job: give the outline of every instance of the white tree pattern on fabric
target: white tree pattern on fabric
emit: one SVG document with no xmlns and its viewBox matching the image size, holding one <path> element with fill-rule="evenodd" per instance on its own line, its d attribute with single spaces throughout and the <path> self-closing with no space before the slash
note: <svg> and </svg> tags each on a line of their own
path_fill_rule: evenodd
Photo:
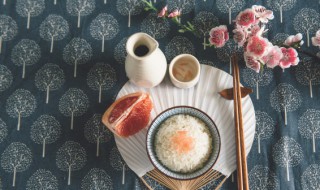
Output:
<svg viewBox="0 0 320 190">
<path fill-rule="evenodd" d="M 206 48 L 207 41 L 206 39 L 208 38 L 210 30 L 214 27 L 219 25 L 219 21 L 218 19 L 213 13 L 205 11 L 202 11 L 197 14 L 193 21 L 195 29 L 197 33 L 201 34 L 202 35 L 198 37 L 203 37 L 203 45 L 204 51 Z"/>
<path fill-rule="evenodd" d="M 264 86 L 266 86 L 270 84 L 273 78 L 273 70 L 265 67 L 262 72 L 260 72 L 258 73 L 251 69 L 247 68 L 243 69 L 243 76 L 244 82 L 248 85 L 253 88 L 255 87 L 256 89 L 256 99 L 258 99 L 260 98 L 259 93 L 259 87 Z"/>
<path fill-rule="evenodd" d="M 125 63 L 126 55 L 127 57 L 126 47 L 126 43 L 128 39 L 128 37 L 126 37 L 122 39 L 116 46 L 114 52 L 114 57 L 115 59 L 118 63 L 123 65 Z"/>
<path fill-rule="evenodd" d="M 231 24 L 232 18 L 232 13 L 238 12 L 244 7 L 245 3 L 245 1 L 243 0 L 217 0 L 216 3 L 217 7 L 220 11 L 224 13 L 228 13 L 229 17 L 229 24 Z"/>
<path fill-rule="evenodd" d="M 320 21 L 320 15 L 316 10 L 308 8 L 302 8 L 293 19 L 293 25 L 296 32 L 299 32 L 307 35 L 307 45 L 309 48 L 310 44 L 310 37 L 309 35 L 314 33 L 320 28 L 320 24 L 319 19 Z"/>
<path fill-rule="evenodd" d="M 40 28 L 40 37 L 45 40 L 51 42 L 50 51 L 51 54 L 53 51 L 54 41 L 60 40 L 64 39 L 69 32 L 69 26 L 67 21 L 62 17 L 58 15 L 52 14 L 51 14 L 41 23 Z"/>
<path fill-rule="evenodd" d="M 81 16 L 85 16 L 90 14 L 94 11 L 95 7 L 95 0 L 67 0 L 66 4 L 67 12 L 73 16 L 78 16 L 77 27 L 80 28 L 80 22 Z"/>
<path fill-rule="evenodd" d="M 277 177 L 274 173 L 270 171 L 268 167 L 265 167 L 261 165 L 256 165 L 249 173 L 249 181 L 250 189 L 253 190 L 263 190 L 278 189 L 279 187 L 279 183 L 277 179 Z"/>
<path fill-rule="evenodd" d="M 30 133 L 31 138 L 34 142 L 38 144 L 42 144 L 42 156 L 44 159 L 45 155 L 46 149 L 46 144 L 50 144 L 55 142 L 59 137 L 61 133 L 61 126 L 58 120 L 54 117 L 50 115 L 41 115 L 33 124 L 31 127 L 31 135 Z"/>
<path fill-rule="evenodd" d="M 12 72 L 4 65 L 0 65 L 0 92 L 4 91 L 10 87 L 12 83 L 13 79 Z"/>
<path fill-rule="evenodd" d="M 296 0 L 267 0 L 267 6 L 272 8 L 274 12 L 275 11 L 280 11 L 280 21 L 282 24 L 283 20 L 283 11 L 288 11 L 292 9 L 295 5 L 296 4 Z"/>
<path fill-rule="evenodd" d="M 86 151 L 85 150 L 79 143 L 71 141 L 68 141 L 63 144 L 61 148 L 58 149 L 56 157 L 56 163 L 58 168 L 63 171 L 68 171 L 68 185 L 72 184 L 71 183 L 71 173 L 72 171 L 76 171 L 82 169 L 86 163 L 87 159 Z"/>
<path fill-rule="evenodd" d="M 117 10 L 120 14 L 124 16 L 128 16 L 128 27 L 131 27 L 131 16 L 140 14 L 144 7 L 144 5 L 142 1 L 140 0 L 117 0 L 116 5 Z"/>
<path fill-rule="evenodd" d="M 217 53 L 217 57 L 222 61 L 227 62 L 229 62 L 229 71 L 230 75 L 232 73 L 231 58 L 233 54 L 234 54 L 238 55 L 239 59 L 241 57 L 243 57 L 243 48 L 239 47 L 238 46 L 234 41 L 235 40 L 230 40 L 228 41 L 227 41 L 224 47 L 218 48 L 216 49 Z"/>
<path fill-rule="evenodd" d="M 271 41 L 273 44 L 277 44 L 279 45 L 284 43 L 285 41 L 289 36 L 288 34 L 282 33 L 277 33 L 273 38 Z"/>
<path fill-rule="evenodd" d="M 37 106 L 35 97 L 32 95 L 30 91 L 23 89 L 17 89 L 13 94 L 8 97 L 6 104 L 6 110 L 9 116 L 13 118 L 18 118 L 17 128 L 18 132 L 20 130 L 21 122 L 21 117 L 27 117 L 31 115 L 33 113 Z"/>
<path fill-rule="evenodd" d="M 101 121 L 102 117 L 101 114 L 94 114 L 87 122 L 85 125 L 84 131 L 84 135 L 87 140 L 91 143 L 96 143 L 96 156 L 98 157 L 99 155 L 100 143 L 104 143 L 109 141 L 112 137 L 112 133 L 103 125 Z"/>
<path fill-rule="evenodd" d="M 119 151 L 118 151 L 117 147 L 113 147 L 111 151 L 110 152 L 109 159 L 110 157 L 110 163 L 113 169 L 115 169 L 117 171 L 122 171 L 122 184 L 125 184 L 125 171 L 129 169 L 125 162 L 121 156 Z"/>
<path fill-rule="evenodd" d="M 266 139 L 270 138 L 273 135 L 274 131 L 274 122 L 273 120 L 267 113 L 259 111 L 256 111 L 256 128 L 255 139 L 257 139 L 258 143 L 258 153 L 262 152 L 261 151 L 260 146 L 260 141 Z"/>
<path fill-rule="evenodd" d="M 286 167 L 287 181 L 290 181 L 289 168 L 289 167 L 293 167 L 298 165 L 302 161 L 303 157 L 302 149 L 299 143 L 298 143 L 292 138 L 285 136 L 284 136 L 273 146 L 272 151 L 272 156 L 274 160 L 275 163 L 281 167 Z"/>
<path fill-rule="evenodd" d="M 211 62 L 213 61 L 205 60 L 199 60 L 200 64 L 208 65 L 211 66 L 216 67 L 215 63 Z"/>
<path fill-rule="evenodd" d="M 112 190 L 113 188 L 112 180 L 105 170 L 97 168 L 92 168 L 85 176 L 82 181 L 81 184 L 81 189 L 84 190 Z"/>
<path fill-rule="evenodd" d="M 160 39 L 166 37 L 168 34 L 170 30 L 170 25 L 168 20 L 158 17 L 157 16 L 155 13 L 150 13 L 141 23 L 141 31 L 146 33 L 150 35 L 154 38 L 156 39 Z"/>
<path fill-rule="evenodd" d="M 320 165 L 316 164 L 311 164 L 303 173 L 301 177 L 301 181 L 302 187 L 303 190 L 319 190 L 320 188 Z"/>
<path fill-rule="evenodd" d="M 63 70 L 57 65 L 56 64 L 48 63 L 38 70 L 35 76 L 35 84 L 38 89 L 46 92 L 46 104 L 50 103 L 49 102 L 49 95 L 50 91 L 57 90 L 65 83 L 65 78 Z"/>
<path fill-rule="evenodd" d="M 168 61 L 170 61 L 176 56 L 183 53 L 187 54 L 191 54 L 194 55 L 195 53 L 194 45 L 192 43 L 188 38 L 180 36 L 175 36 L 167 45 L 165 49 L 165 53 Z"/>
<path fill-rule="evenodd" d="M 63 94 L 59 102 L 59 109 L 61 113 L 67 117 L 71 117 L 70 129 L 73 130 L 74 121 L 74 117 L 77 117 L 83 115 L 87 110 L 89 106 L 89 101 L 87 96 L 82 90 L 75 88 L 70 88 L 70 89 L 66 91 L 64 95 Z"/>
<path fill-rule="evenodd" d="M 315 140 L 318 138 L 320 138 L 320 111 L 318 110 L 312 109 L 308 109 L 300 118 L 298 122 L 298 128 L 301 135 L 303 137 L 307 139 L 312 139 L 312 147 L 314 154 L 316 151 L 316 145 Z"/>
<path fill-rule="evenodd" d="M 90 88 L 94 90 L 98 90 L 99 92 L 99 97 L 98 102 L 101 103 L 102 95 L 102 90 L 107 90 L 113 87 L 115 84 L 117 80 L 115 69 L 108 64 L 102 63 L 96 63 L 90 70 L 88 73 L 87 78 L 87 83 Z"/>
<path fill-rule="evenodd" d="M 74 66 L 74 70 L 73 75 L 75 78 L 77 75 L 77 66 L 83 64 L 85 64 L 90 61 L 91 58 L 93 53 L 92 52 L 92 48 L 90 44 L 84 39 L 78 38 L 73 38 L 70 42 L 70 43 L 66 45 L 66 46 L 63 50 L 63 59 L 67 64 L 72 65 Z"/>
<path fill-rule="evenodd" d="M 119 30 L 119 26 L 117 21 L 112 15 L 104 13 L 100 14 L 91 22 L 90 27 L 90 33 L 93 38 L 97 40 L 101 40 L 102 41 L 102 45 L 101 52 L 104 52 L 105 48 L 105 40 L 110 40 L 112 39 L 118 34 Z"/>
<path fill-rule="evenodd" d="M 39 60 L 41 56 L 41 52 L 40 47 L 35 41 L 27 39 L 23 39 L 17 44 L 16 44 L 12 50 L 11 55 L 11 59 L 14 64 L 18 66 L 22 66 L 22 78 L 25 78 L 25 74 L 26 66 L 32 65 L 37 63 Z"/>
<path fill-rule="evenodd" d="M 0 53 L 1 55 L 2 48 L 2 44 L 4 41 L 8 41 L 13 39 L 16 35 L 18 32 L 18 27 L 15 21 L 9 16 L 4 15 L 0 15 Z"/>
<path fill-rule="evenodd" d="M 195 0 L 168 0 L 167 2 L 168 6 L 168 10 L 171 12 L 175 10 L 179 10 L 181 14 L 182 16 L 182 14 L 186 14 L 190 13 L 193 9 L 195 5 Z M 179 22 L 181 22 L 180 19 Z"/>
<path fill-rule="evenodd" d="M 26 190 L 58 190 L 58 180 L 49 170 L 39 169 L 27 180 Z"/>
<path fill-rule="evenodd" d="M 143 177 L 143 178 L 152 189 L 157 190 L 167 190 L 167 188 L 163 186 L 158 182 L 151 178 L 146 175 L 144 176 Z M 138 182 L 136 182 L 136 189 L 141 190 L 148 190 L 148 188 L 147 188 L 143 185 L 142 185 Z"/>
<path fill-rule="evenodd" d="M 8 134 L 7 126 L 5 122 L 0 118 L 0 143 L 2 143 Z"/>
<path fill-rule="evenodd" d="M 33 17 L 37 16 L 41 14 L 45 8 L 45 4 L 44 0 L 17 0 L 16 5 L 16 10 L 18 14 L 22 17 L 27 17 L 27 29 L 31 28 L 30 27 L 30 21 L 31 17 Z"/>
<path fill-rule="evenodd" d="M 13 173 L 13 181 L 12 186 L 15 187 L 16 177 L 16 173 L 18 172 L 22 172 L 28 169 L 31 164 L 32 160 L 32 155 L 31 151 L 24 143 L 16 142 L 12 142 L 3 152 L 1 156 L 1 166 L 6 172 Z"/>
<path fill-rule="evenodd" d="M 301 106 L 302 100 L 302 99 L 299 92 L 292 85 L 284 83 L 280 83 L 272 92 L 270 95 L 271 106 L 277 111 L 280 112 L 284 112 L 285 124 L 286 126 L 287 124 L 287 112 L 295 111 L 295 110 Z"/>
<path fill-rule="evenodd" d="M 300 63 L 295 69 L 295 75 L 297 80 L 300 84 L 309 86 L 310 97 L 313 98 L 313 92 L 312 85 L 319 85 L 320 83 L 320 65 L 311 59 L 304 58 Z"/>
</svg>

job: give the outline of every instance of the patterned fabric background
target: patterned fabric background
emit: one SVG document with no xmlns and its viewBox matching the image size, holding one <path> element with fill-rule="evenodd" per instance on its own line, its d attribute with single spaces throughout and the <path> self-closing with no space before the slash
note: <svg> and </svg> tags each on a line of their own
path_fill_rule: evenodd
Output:
<svg viewBox="0 0 320 190">
<path fill-rule="evenodd" d="M 159 19 L 152 13 L 143 11 L 140 0 L 1 0 L 0 9 L 0 154 L 1 158 L 0 177 L 0 189 L 146 189 L 135 174 L 127 167 L 119 154 L 112 135 L 100 123 L 101 115 L 114 100 L 118 92 L 127 80 L 124 70 L 125 50 L 125 42 L 130 35 L 140 31 L 148 33 L 158 40 L 168 62 L 175 56 L 182 53 L 194 54 L 203 64 L 212 65 L 229 73 L 229 55 L 234 44 L 230 42 L 223 49 L 203 48 L 202 44 L 203 40 L 189 33 L 179 34 L 175 25 L 167 20 Z M 256 111 L 257 125 L 254 144 L 248 157 L 248 169 L 251 189 L 285 189 L 296 190 L 305 189 L 320 190 L 320 86 L 320 62 L 300 55 L 301 63 L 297 66 L 283 71 L 279 68 L 272 70 L 267 69 L 262 74 L 257 74 L 241 65 L 242 84 L 253 88 L 255 92 L 251 96 Z M 289 35 L 301 32 L 305 42 L 303 49 L 315 54 L 320 50 L 307 44 L 307 35 L 310 39 L 320 27 L 320 0 L 314 0 L 176 0 L 157 0 L 156 4 L 159 8 L 168 3 L 170 11 L 177 7 L 182 9 L 182 22 L 193 21 L 211 20 L 212 25 L 206 28 L 197 28 L 201 31 L 207 31 L 213 26 L 225 23 L 231 30 L 233 26 L 229 24 L 229 10 L 233 20 L 238 12 L 255 4 L 260 4 L 274 11 L 275 17 L 268 25 L 269 31 L 267 35 L 270 41 L 281 42 Z M 231 176 L 221 189 L 236 189 L 236 180 Z M 150 181 L 154 189 L 165 189 L 157 183 Z M 216 184 L 212 183 L 203 189 L 212 189 Z M 124 169 L 125 175 L 124 185 L 122 183 L 122 175 Z M 204 39 L 208 37 L 208 32 L 204 32 Z"/>
</svg>

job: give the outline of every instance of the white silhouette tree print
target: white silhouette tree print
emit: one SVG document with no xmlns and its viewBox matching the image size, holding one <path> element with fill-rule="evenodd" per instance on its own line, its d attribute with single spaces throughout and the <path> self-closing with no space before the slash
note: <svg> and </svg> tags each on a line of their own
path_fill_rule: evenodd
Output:
<svg viewBox="0 0 320 190">
<path fill-rule="evenodd" d="M 125 162 L 120 154 L 120 152 L 118 151 L 117 147 L 113 147 L 110 153 L 109 159 L 110 157 L 110 163 L 113 169 L 115 169 L 117 171 L 122 171 L 122 184 L 125 184 L 125 171 L 129 169 L 128 168 Z"/>
<path fill-rule="evenodd" d="M 2 42 L 4 41 L 8 41 L 13 39 L 16 35 L 18 31 L 18 27 L 15 21 L 9 16 L 4 15 L 0 15 L 0 53 L 1 55 L 2 47 Z"/>
<path fill-rule="evenodd" d="M 67 21 L 62 17 L 58 15 L 52 14 L 51 14 L 41 23 L 40 28 L 40 37 L 47 41 L 51 41 L 50 52 L 51 54 L 53 51 L 54 41 L 61 40 L 65 38 L 65 37 L 69 32 L 69 26 Z"/>
<path fill-rule="evenodd" d="M 161 185 L 160 183 L 150 177 L 149 177 L 146 175 L 145 174 L 142 178 L 144 179 L 151 188 L 151 189 L 158 190 L 167 190 L 167 188 L 166 187 Z M 134 183 L 136 183 L 136 189 L 142 190 L 146 190 L 149 189 L 144 186 L 146 185 L 141 185 L 141 180 L 138 180 Z"/>
<path fill-rule="evenodd" d="M 68 171 L 68 185 L 72 184 L 71 183 L 71 173 L 72 171 L 76 171 L 82 169 L 86 163 L 87 159 L 86 151 L 85 150 L 79 143 L 71 141 L 68 141 L 63 144 L 61 148 L 58 149 L 56 159 L 56 163 L 58 168 L 63 171 Z"/>
<path fill-rule="evenodd" d="M 61 126 L 59 122 L 57 121 L 55 117 L 48 115 L 41 115 L 33 124 L 31 127 L 31 138 L 34 142 L 38 144 L 42 144 L 42 156 L 44 159 L 45 155 L 46 149 L 46 144 L 50 144 L 56 141 L 59 137 L 61 133 Z"/>
<path fill-rule="evenodd" d="M 313 149 L 314 154 L 316 151 L 316 146 L 315 139 L 320 138 L 320 111 L 318 110 L 312 109 L 308 109 L 300 118 L 298 122 L 298 128 L 301 135 L 303 137 L 307 139 L 312 139 Z"/>
<path fill-rule="evenodd" d="M 18 66 L 22 66 L 22 78 L 25 78 L 25 74 L 26 66 L 32 65 L 37 63 L 39 60 L 41 56 L 41 52 L 40 47 L 35 41 L 27 39 L 23 39 L 17 44 L 16 44 L 12 50 L 11 55 L 11 59 L 14 64 Z"/>
<path fill-rule="evenodd" d="M 231 24 L 232 18 L 232 13 L 234 13 L 239 11 L 244 7 L 245 3 L 245 1 L 243 0 L 217 0 L 216 3 L 217 7 L 220 11 L 224 13 L 228 13 L 229 17 L 229 24 Z"/>
<path fill-rule="evenodd" d="M 256 89 L 256 97 L 257 101 L 260 97 L 259 96 L 259 87 L 269 85 L 273 78 L 273 70 L 265 67 L 262 71 L 258 73 L 251 69 L 247 68 L 246 67 L 243 71 L 243 76 L 244 82 L 248 85 L 253 88 L 255 87 Z"/>
<path fill-rule="evenodd" d="M 124 64 L 125 63 L 126 55 L 127 57 L 126 47 L 126 43 L 128 39 L 127 37 L 123 38 L 116 46 L 114 52 L 114 57 L 116 61 L 120 64 Z"/>
<path fill-rule="evenodd" d="M 243 49 L 239 47 L 238 46 L 234 41 L 235 40 L 230 40 L 226 42 L 225 46 L 221 47 L 222 48 L 217 48 L 217 56 L 220 60 L 225 62 L 229 62 L 230 75 L 232 72 L 231 59 L 233 54 L 240 55 L 237 57 L 242 57 L 243 55 Z"/>
<path fill-rule="evenodd" d="M 320 15 L 316 10 L 308 8 L 302 8 L 293 19 L 293 24 L 294 28 L 296 31 L 307 35 L 307 45 L 309 48 L 310 44 L 310 37 L 309 35 L 314 33 L 320 28 L 320 24 L 319 19 L 320 21 Z"/>
<path fill-rule="evenodd" d="M 164 18 L 157 17 L 157 15 L 153 13 L 150 13 L 141 23 L 141 31 L 146 33 L 152 36 L 153 38 L 158 39 L 163 38 L 167 36 L 170 30 L 170 28 L 169 21 L 166 19 L 162 19 Z"/>
<path fill-rule="evenodd" d="M 104 13 L 100 14 L 91 22 L 90 27 L 90 33 L 93 38 L 97 40 L 101 40 L 102 41 L 102 45 L 101 52 L 104 52 L 105 46 L 105 40 L 110 40 L 114 38 L 117 34 L 119 31 L 119 26 L 117 21 L 112 15 Z"/>
<path fill-rule="evenodd" d="M 295 111 L 298 107 L 299 108 L 302 102 L 302 99 L 299 92 L 292 85 L 284 83 L 280 83 L 273 91 L 270 96 L 271 105 L 276 111 L 280 112 L 284 112 L 285 124 L 286 126 L 287 124 L 287 112 Z"/>
<path fill-rule="evenodd" d="M 25 144 L 18 142 L 12 142 L 3 152 L 1 158 L 1 166 L 6 172 L 13 173 L 13 181 L 12 186 L 15 187 L 16 177 L 16 173 L 18 172 L 22 172 L 28 169 L 32 161 L 32 154 L 30 150 Z"/>
<path fill-rule="evenodd" d="M 269 8 L 270 7 L 275 11 L 280 11 L 280 21 L 282 24 L 283 20 L 283 11 L 288 11 L 292 9 L 296 3 L 296 0 L 267 0 L 267 4 Z"/>
<path fill-rule="evenodd" d="M 264 139 L 268 139 L 269 138 L 273 135 L 274 131 L 274 122 L 273 120 L 267 113 L 259 111 L 256 111 L 256 128 L 255 139 L 257 139 L 258 143 L 258 153 L 261 153 L 260 145 L 260 141 Z"/>
<path fill-rule="evenodd" d="M 82 90 L 75 88 L 70 88 L 69 91 L 68 89 L 64 95 L 63 94 L 59 102 L 59 109 L 62 114 L 68 117 L 71 117 L 71 121 L 70 126 L 71 130 L 73 130 L 74 118 L 75 117 L 83 115 L 87 110 L 89 106 L 89 101 L 87 96 Z"/>
<path fill-rule="evenodd" d="M 92 67 L 88 73 L 87 78 L 87 83 L 90 88 L 94 90 L 98 90 L 99 92 L 99 97 L 98 102 L 101 103 L 102 90 L 107 90 L 113 87 L 115 84 L 117 80 L 116 75 L 116 73 L 113 67 L 112 68 L 109 64 L 101 63 L 97 63 Z"/>
<path fill-rule="evenodd" d="M 300 84 L 309 86 L 310 97 L 313 98 L 313 92 L 312 85 L 319 85 L 320 83 L 320 68 L 319 64 L 315 63 L 312 59 L 305 59 L 307 58 L 303 59 L 299 65 L 295 70 L 296 79 Z"/>
<path fill-rule="evenodd" d="M 301 177 L 301 181 L 302 189 L 305 190 L 319 190 L 320 188 L 320 165 L 316 164 L 311 164 L 303 173 Z"/>
<path fill-rule="evenodd" d="M 6 137 L 8 133 L 7 126 L 5 122 L 0 118 L 0 143 L 3 142 Z"/>
<path fill-rule="evenodd" d="M 274 44 L 280 45 L 284 43 L 285 41 L 289 36 L 288 34 L 282 33 L 278 33 L 273 37 L 274 38 L 270 41 Z"/>
<path fill-rule="evenodd" d="M 132 26 L 131 25 L 131 17 L 132 15 L 136 15 L 140 14 L 144 7 L 144 5 L 142 1 L 140 0 L 117 0 L 116 4 L 117 10 L 120 14 L 124 16 L 128 16 L 128 27 Z"/>
<path fill-rule="evenodd" d="M 13 77 L 11 72 L 6 66 L 2 65 L 0 65 L 0 92 L 4 91 L 10 87 L 12 83 Z"/>
<path fill-rule="evenodd" d="M 50 103 L 49 102 L 49 95 L 50 91 L 57 90 L 64 84 L 65 80 L 64 72 L 63 71 L 58 65 L 50 63 L 48 63 L 38 70 L 35 76 L 35 84 L 38 89 L 46 92 L 46 104 Z"/>
<path fill-rule="evenodd" d="M 96 143 L 96 156 L 98 157 L 99 155 L 100 143 L 108 142 L 111 139 L 112 135 L 110 131 L 103 125 L 101 121 L 102 117 L 101 114 L 94 114 L 87 122 L 84 129 L 84 135 L 87 140 L 91 143 Z"/>
<path fill-rule="evenodd" d="M 300 145 L 292 138 L 290 138 L 286 136 L 284 136 L 273 146 L 272 151 L 272 155 L 275 163 L 281 167 L 285 167 L 286 169 L 287 177 L 287 181 L 290 181 L 289 168 L 289 167 L 293 167 L 296 166 L 302 161 L 303 157 L 302 149 Z"/>
<path fill-rule="evenodd" d="M 210 30 L 219 24 L 219 20 L 218 19 L 213 13 L 205 11 L 201 11 L 203 12 L 199 12 L 194 19 L 193 23 L 197 33 L 201 34 L 203 38 L 203 45 L 204 51 L 206 48 L 206 39 L 208 38 Z"/>
<path fill-rule="evenodd" d="M 91 58 L 93 53 L 92 52 L 92 48 L 90 44 L 84 39 L 78 38 L 74 38 L 69 42 L 71 43 L 67 44 L 63 51 L 63 59 L 67 64 L 75 66 L 74 67 L 74 72 L 73 76 L 76 77 L 77 75 L 77 66 L 82 64 L 86 64 Z"/>
<path fill-rule="evenodd" d="M 179 10 L 181 15 L 183 14 L 187 14 L 191 12 L 193 9 L 195 5 L 195 0 L 168 0 L 167 3 L 168 4 L 168 8 L 170 12 L 174 10 Z M 180 19 L 179 17 L 179 22 L 181 22 Z"/>
<path fill-rule="evenodd" d="M 113 188 L 112 181 L 110 177 L 105 170 L 97 168 L 92 168 L 85 176 L 82 181 L 81 184 L 81 189 L 84 190 L 94 190 L 92 189 L 99 190 L 112 190 Z"/>
<path fill-rule="evenodd" d="M 58 180 L 49 170 L 39 169 L 28 179 L 26 187 L 27 190 L 58 190 Z"/>
<path fill-rule="evenodd" d="M 34 96 L 32 95 L 30 91 L 22 89 L 17 89 L 13 94 L 8 97 L 6 104 L 6 110 L 9 116 L 13 118 L 18 118 L 17 128 L 18 132 L 20 130 L 21 122 L 21 117 L 27 117 L 31 115 L 33 113 L 37 106 L 36 105 L 36 100 Z"/>
<path fill-rule="evenodd" d="M 30 18 L 33 17 L 37 16 L 41 14 L 45 8 L 45 4 L 44 0 L 17 0 L 16 5 L 16 10 L 18 14 L 22 17 L 27 17 L 27 29 L 31 28 L 30 27 Z"/>
<path fill-rule="evenodd" d="M 279 183 L 277 179 L 277 177 L 274 173 L 270 171 L 268 167 L 265 167 L 261 165 L 256 165 L 249 173 L 249 179 L 250 189 L 253 190 L 263 190 L 278 189 L 279 187 Z"/>
<path fill-rule="evenodd" d="M 95 0 L 67 0 L 66 4 L 67 12 L 73 16 L 77 16 L 78 18 L 77 27 L 80 28 L 80 22 L 81 16 L 85 16 L 91 14 L 95 8 Z"/>
<path fill-rule="evenodd" d="M 190 54 L 194 55 L 195 54 L 195 50 L 193 45 L 191 41 L 185 37 L 179 36 L 175 36 L 167 45 L 165 49 L 165 53 L 168 61 L 170 61 L 176 56 L 180 54 Z"/>
</svg>

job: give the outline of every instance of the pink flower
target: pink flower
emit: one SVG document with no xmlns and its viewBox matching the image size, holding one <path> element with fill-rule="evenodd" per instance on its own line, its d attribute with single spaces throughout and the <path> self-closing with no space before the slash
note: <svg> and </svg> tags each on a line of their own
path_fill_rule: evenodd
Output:
<svg viewBox="0 0 320 190">
<path fill-rule="evenodd" d="M 254 10 L 248 9 L 245 10 L 239 13 L 237 17 L 236 18 L 236 24 L 241 26 L 244 27 L 251 27 L 249 26 L 255 22 L 255 15 L 253 11 Z"/>
<path fill-rule="evenodd" d="M 292 65 L 297 65 L 299 62 L 299 58 L 297 57 L 298 55 L 297 51 L 293 48 L 287 48 L 281 47 L 281 50 L 283 54 L 283 58 L 281 59 L 279 63 L 280 67 L 284 69 L 284 68 L 288 68 Z"/>
<path fill-rule="evenodd" d="M 221 25 L 217 27 L 211 29 L 210 33 L 210 37 L 209 40 L 211 44 L 217 47 L 223 47 L 228 39 L 229 41 L 229 36 L 227 28 L 225 25 Z"/>
<path fill-rule="evenodd" d="M 246 66 L 251 69 L 252 69 L 258 73 L 259 73 L 260 69 L 260 65 L 259 61 L 254 58 L 253 56 L 249 55 L 246 53 L 245 52 L 244 57 L 246 64 Z"/>
<path fill-rule="evenodd" d="M 295 35 L 291 35 L 285 40 L 284 45 L 291 46 L 295 44 L 295 43 L 299 43 L 300 47 L 304 42 L 302 39 L 302 35 L 303 34 L 299 33 Z"/>
<path fill-rule="evenodd" d="M 273 11 L 269 10 L 268 11 L 265 7 L 257 5 L 253 5 L 252 8 L 252 9 L 254 13 L 257 18 L 258 19 L 263 23 L 268 23 L 268 21 L 273 19 L 274 18 Z"/>
<path fill-rule="evenodd" d="M 169 18 L 174 18 L 180 16 L 181 14 L 180 10 L 176 10 L 178 9 L 175 10 L 168 15 Z"/>
<path fill-rule="evenodd" d="M 283 58 L 283 54 L 281 50 L 278 46 L 273 46 L 270 42 L 267 54 L 261 58 L 265 65 L 266 64 L 269 68 L 273 68 L 278 65 L 279 65 L 280 60 Z"/>
<path fill-rule="evenodd" d="M 313 46 L 314 45 L 315 46 L 319 46 L 320 48 L 320 31 L 319 29 L 316 33 L 315 37 L 313 37 L 311 38 Z"/>
<path fill-rule="evenodd" d="M 238 43 L 238 46 L 243 46 L 246 41 L 247 35 L 248 35 L 246 30 L 244 30 L 241 28 L 236 28 L 238 29 L 234 29 L 233 32 L 234 33 L 233 38 L 236 43 Z"/>
<path fill-rule="evenodd" d="M 158 17 L 164 17 L 166 15 L 167 11 L 167 6 L 163 7 L 163 9 L 158 13 Z"/>
<path fill-rule="evenodd" d="M 254 36 L 250 38 L 249 38 L 247 47 L 246 48 L 246 49 L 251 55 L 255 57 L 259 57 L 263 56 L 266 52 L 268 45 L 269 42 L 268 41 L 266 38 L 263 38 L 258 36 Z"/>
</svg>

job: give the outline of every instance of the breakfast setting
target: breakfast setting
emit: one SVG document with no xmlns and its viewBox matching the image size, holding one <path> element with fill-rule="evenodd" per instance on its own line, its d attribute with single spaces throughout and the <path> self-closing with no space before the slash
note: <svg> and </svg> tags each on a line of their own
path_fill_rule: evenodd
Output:
<svg viewBox="0 0 320 190">
<path fill-rule="evenodd" d="M 317 145 L 320 137 L 320 8 L 318 0 L 303 1 L 293 0 L 128 0 L 0 0 L 0 190 L 20 189 L 39 190 L 79 189 L 84 190 L 212 190 L 279 190 L 285 189 L 306 190 L 320 190 L 320 149 Z"/>
</svg>

